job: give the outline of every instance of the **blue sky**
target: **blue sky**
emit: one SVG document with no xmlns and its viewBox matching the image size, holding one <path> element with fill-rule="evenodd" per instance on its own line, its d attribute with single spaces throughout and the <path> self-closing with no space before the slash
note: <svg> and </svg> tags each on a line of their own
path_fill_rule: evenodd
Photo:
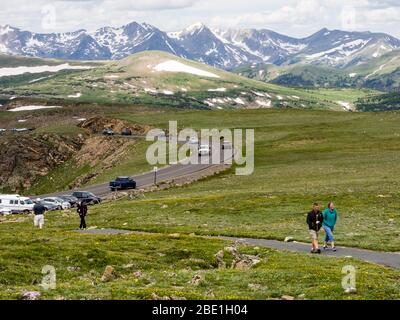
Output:
<svg viewBox="0 0 400 320">
<path fill-rule="evenodd" d="M 94 30 L 105 25 L 120 26 L 133 21 L 150 23 L 165 31 L 176 31 L 197 22 L 202 22 L 214 28 L 264 28 L 271 29 L 277 32 L 298 37 L 306 36 L 322 28 L 367 31 L 384 32 L 400 37 L 400 0 L 288 0 L 284 1 L 270 0 L 121 0 L 66 0 L 62 1 L 40 0 L 1 0 L 0 25 L 8 24 L 25 29 L 40 32 L 73 31 L 79 29 Z"/>
</svg>

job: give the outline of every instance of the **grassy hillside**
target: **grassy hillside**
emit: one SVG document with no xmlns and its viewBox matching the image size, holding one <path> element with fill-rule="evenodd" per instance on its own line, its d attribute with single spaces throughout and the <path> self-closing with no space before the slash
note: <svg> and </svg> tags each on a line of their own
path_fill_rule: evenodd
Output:
<svg viewBox="0 0 400 320">
<path fill-rule="evenodd" d="M 66 70 L 44 79 L 29 83 L 32 75 L 27 74 L 9 79 L 0 79 L 0 95 L 11 96 L 33 99 L 50 99 L 56 103 L 76 103 L 80 102 L 104 104 L 141 104 L 163 106 L 172 106 L 180 108 L 208 109 L 269 108 L 303 108 L 326 109 L 338 109 L 337 101 L 327 100 L 321 100 L 305 91 L 261 82 L 253 80 L 195 62 L 182 59 L 175 56 L 160 52 L 146 52 L 137 54 L 117 62 L 111 62 L 96 68 L 79 72 Z M 156 70 L 158 65 L 172 61 L 188 67 L 215 75 L 215 77 L 204 76 L 181 72 L 165 72 Z"/>
<path fill-rule="evenodd" d="M 138 199 L 110 203 L 90 208 L 88 219 L 89 226 L 122 228 L 157 233 L 114 236 L 79 235 L 73 232 L 78 222 L 75 213 L 52 213 L 47 216 L 46 228 L 42 231 L 33 230 L 31 217 L 15 217 L 1 218 L 0 229 L 2 236 L 0 255 L 0 297 L 15 299 L 24 290 L 40 290 L 44 298 L 141 299 L 167 296 L 206 299 L 259 299 L 278 298 L 285 294 L 296 296 L 304 294 L 307 299 L 399 299 L 400 272 L 348 258 L 340 259 L 282 252 L 253 247 L 239 247 L 240 252 L 259 256 L 261 263 L 249 270 L 218 269 L 215 254 L 226 246 L 228 242 L 198 237 L 194 235 L 229 235 L 281 239 L 291 235 L 296 241 L 308 241 L 309 236 L 305 222 L 306 214 L 312 202 L 317 201 L 324 205 L 331 200 L 335 201 L 339 212 L 339 219 L 335 234 L 339 245 L 353 246 L 386 251 L 400 251 L 399 207 L 400 165 L 397 160 L 400 154 L 399 113 L 349 113 L 291 110 L 235 110 L 205 111 L 127 107 L 105 108 L 108 116 L 166 128 L 169 119 L 177 120 L 180 127 L 209 128 L 255 128 L 256 146 L 255 172 L 252 176 L 242 177 L 236 176 L 233 170 L 188 186 L 150 194 Z M 341 287 L 342 267 L 349 264 L 357 268 L 357 294 L 347 296 Z M 53 265 L 57 272 L 57 289 L 46 291 L 40 289 L 41 270 L 44 265 Z M 100 280 L 106 265 L 112 265 L 118 274 L 115 280 L 105 283 Z M 200 275 L 203 280 L 198 286 L 190 283 L 195 275 Z M 128 165 L 120 172 L 127 174 L 136 168 Z M 232 257 L 228 255 L 224 258 L 229 265 Z"/>
<path fill-rule="evenodd" d="M 329 67 L 311 65 L 297 64 L 288 66 L 256 65 L 245 66 L 234 70 L 234 72 L 250 78 L 273 83 L 285 86 L 300 87 L 349 88 L 366 88 L 383 91 L 398 91 L 400 87 L 400 51 L 396 50 L 380 57 L 375 58 L 363 63 L 343 69 L 337 69 Z"/>
</svg>

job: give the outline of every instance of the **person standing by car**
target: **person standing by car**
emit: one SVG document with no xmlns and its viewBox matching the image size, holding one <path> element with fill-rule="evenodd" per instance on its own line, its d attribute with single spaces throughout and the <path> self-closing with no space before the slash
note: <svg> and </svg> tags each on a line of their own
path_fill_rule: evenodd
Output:
<svg viewBox="0 0 400 320">
<path fill-rule="evenodd" d="M 329 202 L 327 207 L 323 212 L 323 227 L 325 231 L 326 235 L 324 245 L 323 247 L 325 251 L 327 248 L 328 243 L 330 243 L 333 251 L 337 251 L 334 242 L 334 238 L 333 233 L 337 220 L 338 215 L 333 202 Z"/>
<path fill-rule="evenodd" d="M 320 230 L 322 226 L 323 222 L 323 215 L 320 210 L 320 207 L 318 203 L 314 203 L 311 211 L 308 213 L 306 221 L 309 227 L 309 232 L 311 237 L 312 243 L 312 248 L 311 253 L 315 253 L 320 254 L 321 250 L 319 249 L 318 238 L 318 233 Z"/>
<path fill-rule="evenodd" d="M 84 201 L 83 201 L 78 204 L 78 206 L 77 211 L 79 215 L 80 219 L 80 225 L 79 229 L 82 230 L 86 229 L 86 223 L 85 219 L 88 211 L 87 203 Z"/>
<path fill-rule="evenodd" d="M 39 229 L 42 229 L 44 225 L 44 214 L 46 210 L 46 208 L 39 202 L 40 203 L 36 203 L 33 208 L 34 218 L 34 225 L 35 227 L 39 227 Z"/>
</svg>

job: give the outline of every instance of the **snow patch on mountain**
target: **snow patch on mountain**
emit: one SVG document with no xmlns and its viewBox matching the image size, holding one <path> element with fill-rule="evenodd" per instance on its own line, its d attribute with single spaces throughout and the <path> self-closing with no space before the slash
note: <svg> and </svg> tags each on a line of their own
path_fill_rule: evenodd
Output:
<svg viewBox="0 0 400 320">
<path fill-rule="evenodd" d="M 200 76 L 215 78 L 220 78 L 219 76 L 213 73 L 189 66 L 180 62 L 172 60 L 171 60 L 164 62 L 157 65 L 153 68 L 155 71 L 162 72 L 173 72 L 180 73 L 178 72 L 192 74 Z"/>
<path fill-rule="evenodd" d="M 31 67 L 23 66 L 11 68 L 0 68 L 0 77 L 21 75 L 26 73 L 30 73 L 32 74 L 48 72 L 54 73 L 58 72 L 62 70 L 84 70 L 91 69 L 94 67 L 88 66 L 71 66 L 70 64 L 66 63 L 67 64 L 63 64 L 55 66 L 41 66 Z"/>
</svg>

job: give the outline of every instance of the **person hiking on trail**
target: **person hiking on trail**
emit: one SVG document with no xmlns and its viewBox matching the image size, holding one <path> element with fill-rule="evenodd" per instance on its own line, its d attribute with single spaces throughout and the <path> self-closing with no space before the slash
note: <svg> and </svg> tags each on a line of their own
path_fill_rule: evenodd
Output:
<svg viewBox="0 0 400 320">
<path fill-rule="evenodd" d="M 334 244 L 334 239 L 333 232 L 337 221 L 337 217 L 338 215 L 333 202 L 329 202 L 327 207 L 323 212 L 323 227 L 325 231 L 326 235 L 324 245 L 323 247 L 325 251 L 327 248 L 327 244 L 330 243 L 333 251 L 336 251 L 336 248 Z"/>
<path fill-rule="evenodd" d="M 34 225 L 35 227 L 39 227 L 39 229 L 42 229 L 44 225 L 44 214 L 46 210 L 46 208 L 40 203 L 36 203 L 33 208 L 34 218 Z"/>
<path fill-rule="evenodd" d="M 312 248 L 311 253 L 315 253 L 320 254 L 321 250 L 319 249 L 318 240 L 318 233 L 320 230 L 322 226 L 323 222 L 323 215 L 320 210 L 320 207 L 318 203 L 314 203 L 311 211 L 308 213 L 306 221 L 309 227 L 309 232 L 311 237 L 312 243 Z"/>
<path fill-rule="evenodd" d="M 83 201 L 79 203 L 77 209 L 77 213 L 79 214 L 80 220 L 80 225 L 79 229 L 81 230 L 86 229 L 86 225 L 85 218 L 87 214 L 88 210 L 88 209 L 87 205 L 85 201 Z"/>
</svg>

